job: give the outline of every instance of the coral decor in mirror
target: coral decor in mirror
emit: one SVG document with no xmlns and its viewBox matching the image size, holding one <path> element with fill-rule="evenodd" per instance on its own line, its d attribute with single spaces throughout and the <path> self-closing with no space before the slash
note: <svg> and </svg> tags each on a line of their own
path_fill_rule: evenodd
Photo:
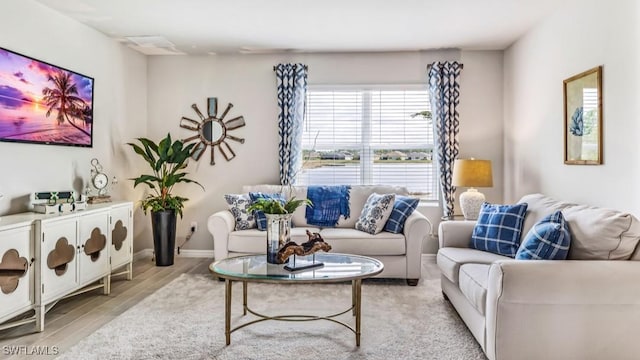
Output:
<svg viewBox="0 0 640 360">
<path fill-rule="evenodd" d="M 238 116 L 226 121 L 224 119 L 233 106 L 230 102 L 219 118 L 218 115 L 217 98 L 213 97 L 207 99 L 207 117 L 204 116 L 195 103 L 191 106 L 200 119 L 200 121 L 194 120 L 183 116 L 180 121 L 180 127 L 197 132 L 196 134 L 183 140 L 184 144 L 191 141 L 199 142 L 194 147 L 191 155 L 194 160 L 199 160 L 209 146 L 211 147 L 210 152 L 210 164 L 215 166 L 215 148 L 218 147 L 219 151 L 228 162 L 236 156 L 229 143 L 225 140 L 232 140 L 240 143 L 244 143 L 245 139 L 227 134 L 231 131 L 245 126 L 245 121 L 243 116 Z"/>
<path fill-rule="evenodd" d="M 603 143 L 602 108 L 602 66 L 599 66 L 564 80 L 564 164 L 597 165 L 602 164 Z"/>
</svg>

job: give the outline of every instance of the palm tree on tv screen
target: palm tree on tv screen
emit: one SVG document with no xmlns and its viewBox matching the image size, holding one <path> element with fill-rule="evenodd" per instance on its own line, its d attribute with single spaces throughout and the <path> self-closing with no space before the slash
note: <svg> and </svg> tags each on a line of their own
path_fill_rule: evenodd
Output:
<svg viewBox="0 0 640 360">
<path fill-rule="evenodd" d="M 79 130 L 88 136 L 92 136 L 87 131 L 83 129 L 75 123 L 75 119 L 79 119 L 84 122 L 87 123 L 85 114 L 89 108 L 83 99 L 78 96 L 77 86 L 73 81 L 69 72 L 57 71 L 52 75 L 48 75 L 48 81 L 53 82 L 54 88 L 44 88 L 42 92 L 44 96 L 43 101 L 48 108 L 45 116 L 49 117 L 53 110 L 57 110 L 57 116 L 58 124 L 62 124 L 66 120 L 70 125 Z"/>
</svg>

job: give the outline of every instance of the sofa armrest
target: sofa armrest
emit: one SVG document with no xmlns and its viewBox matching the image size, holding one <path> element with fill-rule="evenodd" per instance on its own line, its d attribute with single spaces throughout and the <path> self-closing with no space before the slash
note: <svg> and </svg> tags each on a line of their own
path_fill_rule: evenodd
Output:
<svg viewBox="0 0 640 360">
<path fill-rule="evenodd" d="M 431 224 L 427 218 L 418 211 L 414 211 L 407 219 L 404 224 L 403 233 L 405 237 L 406 256 L 407 266 L 407 279 L 419 279 L 421 276 L 421 270 L 422 248 L 428 235 L 431 233 Z"/>
<path fill-rule="evenodd" d="M 207 226 L 210 233 L 212 234 L 214 242 L 214 254 L 215 260 L 220 260 L 228 257 L 228 245 L 229 233 L 235 230 L 235 219 L 229 210 L 222 210 L 211 215 L 208 219 Z"/>
<path fill-rule="evenodd" d="M 531 261 L 501 260 L 492 264 L 489 272 L 486 309 L 486 346 L 488 358 L 496 360 L 518 358 L 523 354 L 532 359 L 599 358 L 630 358 L 630 354 L 640 354 L 640 345 L 631 329 L 636 329 L 640 319 L 640 261 Z"/>
<path fill-rule="evenodd" d="M 475 224 L 475 222 L 469 221 L 444 221 L 440 223 L 438 232 L 439 244 L 439 248 L 449 247 L 464 248 L 468 248 L 471 241 L 471 238 Z"/>
</svg>

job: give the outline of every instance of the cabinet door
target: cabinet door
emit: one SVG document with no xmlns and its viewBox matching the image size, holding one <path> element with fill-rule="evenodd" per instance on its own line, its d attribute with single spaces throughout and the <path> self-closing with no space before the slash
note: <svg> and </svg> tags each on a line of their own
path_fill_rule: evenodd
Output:
<svg viewBox="0 0 640 360">
<path fill-rule="evenodd" d="M 45 304 L 59 296 L 73 291 L 78 285 L 77 270 L 77 222 L 75 218 L 44 222 L 41 226 L 41 257 L 40 261 L 41 283 L 42 303 Z"/>
<path fill-rule="evenodd" d="M 79 224 L 79 237 L 78 242 L 80 246 L 78 255 L 79 261 L 79 271 L 80 285 L 83 286 L 104 276 L 109 272 L 109 262 L 108 229 L 109 211 L 102 212 L 83 215 L 78 218 Z"/>
<path fill-rule="evenodd" d="M 31 260 L 33 256 L 32 241 L 32 226 L 25 226 L 16 229 L 0 231 L 0 319 L 3 319 L 15 312 L 27 309 L 33 304 L 33 269 L 31 266 Z"/>
<path fill-rule="evenodd" d="M 111 270 L 130 262 L 132 258 L 133 237 L 132 220 L 132 207 L 130 204 L 126 206 L 120 206 L 112 208 L 111 213 L 111 247 L 110 251 L 111 261 Z"/>
</svg>

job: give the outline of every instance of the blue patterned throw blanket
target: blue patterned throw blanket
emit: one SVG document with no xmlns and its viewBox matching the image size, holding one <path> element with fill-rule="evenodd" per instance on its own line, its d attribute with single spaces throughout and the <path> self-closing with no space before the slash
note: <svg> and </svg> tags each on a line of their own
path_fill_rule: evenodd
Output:
<svg viewBox="0 0 640 360">
<path fill-rule="evenodd" d="M 336 225 L 341 214 L 348 219 L 350 215 L 349 206 L 349 198 L 350 186 L 346 185 L 337 185 L 335 186 L 309 186 L 307 190 L 307 198 L 312 202 L 313 206 L 307 206 L 305 215 L 308 224 L 323 227 L 331 227 Z"/>
</svg>

